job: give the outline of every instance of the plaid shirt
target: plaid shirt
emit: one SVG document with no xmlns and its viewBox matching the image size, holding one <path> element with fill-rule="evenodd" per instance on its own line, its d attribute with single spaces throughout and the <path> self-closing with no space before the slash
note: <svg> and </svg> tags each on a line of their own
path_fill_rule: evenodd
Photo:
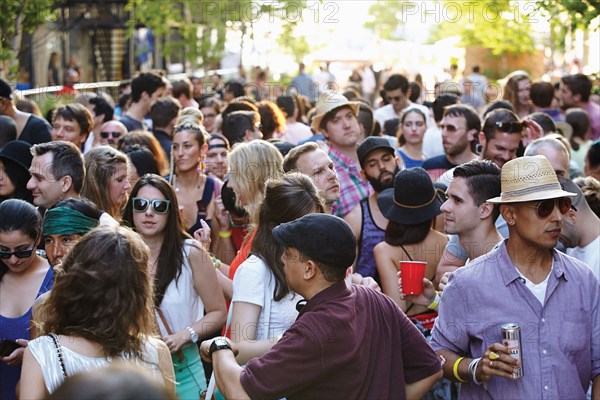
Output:
<svg viewBox="0 0 600 400">
<path fill-rule="evenodd" d="M 360 169 L 359 165 L 352 159 L 341 153 L 337 149 L 330 147 L 328 152 L 329 156 L 334 163 L 336 172 L 337 172 L 340 184 L 340 199 L 333 203 L 333 214 L 340 217 L 344 217 L 364 198 L 369 196 L 373 191 L 369 182 L 362 178 L 359 173 Z"/>
</svg>

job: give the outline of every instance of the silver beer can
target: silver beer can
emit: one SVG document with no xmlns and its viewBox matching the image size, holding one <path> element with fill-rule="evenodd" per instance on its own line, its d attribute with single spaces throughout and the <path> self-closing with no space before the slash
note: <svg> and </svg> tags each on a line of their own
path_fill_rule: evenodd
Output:
<svg viewBox="0 0 600 400">
<path fill-rule="evenodd" d="M 520 365 L 520 369 L 513 373 L 513 378 L 516 379 L 522 378 L 524 375 L 522 355 L 522 348 L 520 326 L 516 323 L 510 323 L 501 325 L 502 337 L 503 341 L 502 342 L 503 345 L 508 348 L 511 356 L 519 361 Z"/>
</svg>

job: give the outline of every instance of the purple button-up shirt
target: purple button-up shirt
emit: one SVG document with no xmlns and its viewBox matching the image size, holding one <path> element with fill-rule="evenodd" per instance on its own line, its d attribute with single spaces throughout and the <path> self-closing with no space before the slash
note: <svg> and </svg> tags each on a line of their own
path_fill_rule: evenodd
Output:
<svg viewBox="0 0 600 400">
<path fill-rule="evenodd" d="M 584 399 L 591 379 L 600 374 L 600 284 L 584 264 L 553 249 L 553 269 L 549 276 L 544 306 L 540 303 L 522 281 L 507 252 L 505 243 L 452 274 L 443 294 L 438 317 L 432 335 L 432 347 L 436 350 L 449 350 L 466 357 L 480 357 L 492 343 L 502 343 L 501 325 L 514 322 L 521 326 L 523 378 L 516 380 L 492 377 L 485 386 L 478 386 L 471 382 L 462 383 L 460 399 Z"/>
<path fill-rule="evenodd" d="M 360 174 L 360 166 L 352 159 L 343 154 L 333 147 L 330 147 L 328 154 L 334 164 L 340 184 L 340 199 L 333 203 L 333 214 L 340 217 L 344 217 L 364 198 L 372 194 L 373 190 L 369 182 L 362 178 Z"/>
</svg>

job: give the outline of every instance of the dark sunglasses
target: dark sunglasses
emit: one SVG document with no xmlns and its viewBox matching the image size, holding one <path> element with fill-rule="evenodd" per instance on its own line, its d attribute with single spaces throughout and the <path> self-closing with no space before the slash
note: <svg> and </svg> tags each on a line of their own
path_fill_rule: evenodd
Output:
<svg viewBox="0 0 600 400">
<path fill-rule="evenodd" d="M 121 132 L 115 131 L 111 132 L 104 131 L 100 132 L 100 134 L 101 138 L 106 139 L 110 136 L 111 136 L 116 139 L 117 137 L 118 139 L 121 135 Z"/>
<path fill-rule="evenodd" d="M 496 128 L 504 132 L 509 133 L 519 133 L 523 131 L 525 124 L 522 122 L 497 122 L 494 124 Z"/>
<path fill-rule="evenodd" d="M 391 102 L 392 101 L 399 101 L 403 98 L 400 96 L 387 96 L 387 100 Z"/>
<path fill-rule="evenodd" d="M 544 200 L 540 202 L 535 206 L 531 205 L 527 205 L 528 207 L 537 209 L 536 210 L 538 218 L 544 219 L 548 217 L 553 211 L 556 203 L 558 204 L 558 208 L 560 212 L 564 215 L 571 209 L 577 211 L 573 205 L 571 199 L 567 197 L 555 199 L 550 199 Z"/>
<path fill-rule="evenodd" d="M 35 250 L 35 246 L 30 249 L 25 250 L 13 251 L 0 251 L 0 259 L 6 259 L 4 260 L 11 258 L 13 255 L 20 259 L 22 259 L 29 258 Z"/>
<path fill-rule="evenodd" d="M 155 213 L 159 214 L 163 214 L 167 213 L 169 209 L 170 201 L 168 200 L 150 200 L 143 198 L 136 198 L 138 197 L 132 199 L 133 211 L 140 213 L 145 212 L 151 204 L 152 205 L 152 209 Z"/>
</svg>

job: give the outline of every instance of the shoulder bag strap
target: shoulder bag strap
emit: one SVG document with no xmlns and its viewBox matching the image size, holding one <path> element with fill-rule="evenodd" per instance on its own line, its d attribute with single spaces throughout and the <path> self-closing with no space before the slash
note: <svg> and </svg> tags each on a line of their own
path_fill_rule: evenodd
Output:
<svg viewBox="0 0 600 400">
<path fill-rule="evenodd" d="M 54 343 L 57 352 L 57 356 L 59 361 L 63 376 L 63 380 L 66 380 L 68 377 L 65 366 L 64 359 L 58 337 L 55 333 L 50 333 L 49 335 L 52 339 Z"/>
<path fill-rule="evenodd" d="M 160 319 L 165 329 L 169 335 L 172 335 L 173 333 L 168 323 L 167 322 L 165 317 L 160 307 L 155 307 L 155 308 Z M 185 357 L 181 349 L 177 353 L 180 361 L 182 361 Z"/>
</svg>

